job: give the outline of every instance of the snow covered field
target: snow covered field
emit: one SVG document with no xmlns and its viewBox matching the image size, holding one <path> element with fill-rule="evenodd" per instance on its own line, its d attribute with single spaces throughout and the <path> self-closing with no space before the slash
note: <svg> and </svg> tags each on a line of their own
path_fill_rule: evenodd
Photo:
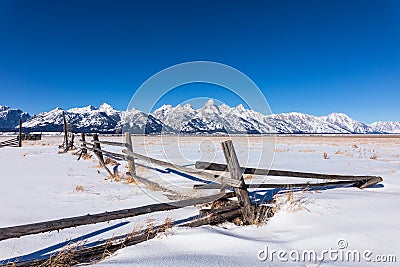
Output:
<svg viewBox="0 0 400 267">
<path fill-rule="evenodd" d="M 171 228 L 167 234 L 137 245 L 124 248 L 94 266 L 285 266 L 290 263 L 294 266 L 381 266 L 378 260 L 394 261 L 398 263 L 385 263 L 385 266 L 397 266 L 400 259 L 399 249 L 400 231 L 400 213 L 397 206 L 400 201 L 400 136 L 361 136 L 327 137 L 288 136 L 276 138 L 272 168 L 277 169 L 338 174 L 383 176 L 384 182 L 364 190 L 346 187 L 315 191 L 294 192 L 293 201 L 287 201 L 289 193 L 281 191 L 277 196 L 280 209 L 265 225 L 241 227 L 229 224 L 196 228 Z M 119 181 L 106 180 L 108 174 L 99 167 L 96 157 L 78 161 L 71 153 L 59 154 L 57 145 L 63 142 L 61 137 L 44 137 L 43 141 L 25 142 L 23 148 L 0 148 L 0 227 L 4 227 L 133 207 L 163 201 L 171 201 L 163 191 L 155 192 L 150 188 L 126 182 L 123 178 Z M 163 223 L 167 217 L 173 220 L 186 218 L 198 214 L 198 208 L 190 207 L 179 210 L 155 213 L 138 217 L 86 226 L 0 241 L 0 260 L 9 260 L 21 256 L 25 259 L 42 257 L 63 247 L 75 239 L 90 242 L 141 229 L 154 220 L 154 224 Z M 180 194 L 199 196 L 210 192 L 192 190 L 191 185 L 199 183 L 163 169 L 152 171 L 139 166 L 137 174 L 153 179 L 165 187 Z M 170 161 L 181 164 L 199 159 L 223 162 L 222 150 L 211 158 L 204 158 L 198 149 L 203 145 L 218 144 L 227 138 L 221 137 L 207 137 L 207 142 L 202 141 L 202 137 L 180 137 L 181 148 L 185 161 L 173 157 L 178 154 L 166 154 Z M 148 138 L 146 150 L 152 156 L 163 159 L 168 147 L 160 148 L 158 137 Z M 297 252 L 301 255 L 306 250 L 315 251 L 318 257 L 324 254 L 324 259 L 316 261 L 295 261 Z M 360 252 L 360 261 L 347 260 L 340 256 L 349 250 Z M 250 137 L 251 142 L 248 165 L 252 166 L 252 148 L 256 148 L 260 138 Z M 326 250 L 338 250 L 338 259 L 322 252 Z M 235 143 L 239 159 L 246 149 Z M 117 168 L 122 175 L 125 171 L 125 162 Z M 102 140 L 119 140 L 118 137 L 101 137 Z M 258 190 L 259 194 L 272 194 L 267 190 Z M 288 181 L 271 177 L 274 181 Z M 0 137 L 1 142 L 10 137 Z M 172 147 L 175 139 L 171 138 Z"/>
</svg>

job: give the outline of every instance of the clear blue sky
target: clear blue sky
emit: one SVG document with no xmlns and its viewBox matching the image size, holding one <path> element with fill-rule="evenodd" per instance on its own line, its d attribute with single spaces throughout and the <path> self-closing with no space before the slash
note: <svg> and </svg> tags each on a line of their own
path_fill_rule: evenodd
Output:
<svg viewBox="0 0 400 267">
<path fill-rule="evenodd" d="M 257 83 L 266 96 L 274 113 L 297 111 L 320 116 L 334 111 L 344 112 L 357 119 L 368 123 L 378 120 L 400 120 L 400 1 L 305 0 L 223 1 L 194 0 L 190 1 L 26 1 L 0 0 L 0 104 L 20 108 L 31 113 L 50 110 L 58 106 L 65 108 L 107 102 L 119 109 L 125 109 L 133 93 L 147 78 L 166 67 L 179 63 L 196 60 L 209 60 L 228 64 L 242 71 Z M 185 97 L 185 90 L 178 90 L 182 95 L 165 100 L 175 105 Z M 213 90 L 207 87 L 197 93 L 205 97 Z M 229 105 L 237 104 L 235 98 L 225 98 Z"/>
</svg>

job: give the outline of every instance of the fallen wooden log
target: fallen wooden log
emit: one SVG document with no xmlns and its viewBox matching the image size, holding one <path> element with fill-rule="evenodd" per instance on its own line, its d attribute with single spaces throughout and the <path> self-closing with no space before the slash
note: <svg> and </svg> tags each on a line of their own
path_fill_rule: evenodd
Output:
<svg viewBox="0 0 400 267">
<path fill-rule="evenodd" d="M 217 194 L 209 196 L 189 199 L 167 203 L 153 204 L 139 207 L 95 214 L 89 215 L 91 214 L 86 215 L 55 220 L 36 223 L 10 227 L 0 228 L 0 240 L 3 240 L 11 238 L 17 238 L 22 236 L 64 229 L 83 225 L 94 224 L 107 221 L 132 217 L 153 212 L 177 209 L 194 205 L 205 204 L 225 196 L 225 194 Z"/>
<path fill-rule="evenodd" d="M 114 253 L 118 250 L 125 247 L 135 245 L 139 243 L 144 242 L 155 237 L 160 233 L 167 231 L 172 226 L 198 227 L 204 225 L 211 224 L 211 225 L 220 223 L 228 220 L 232 220 L 241 215 L 240 211 L 238 208 L 231 210 L 218 211 L 207 216 L 193 219 L 187 222 L 173 223 L 170 225 L 163 224 L 145 229 L 135 234 L 135 233 L 114 237 L 104 240 L 98 245 L 93 246 L 85 245 L 69 248 L 71 249 L 56 253 L 50 254 L 48 258 L 39 260 L 20 262 L 7 263 L 0 266 L 16 266 L 20 267 L 43 266 L 69 266 L 81 264 L 85 264 L 97 262 Z"/>
<path fill-rule="evenodd" d="M 324 180 L 349 180 L 358 181 L 371 179 L 376 178 L 382 178 L 378 176 L 363 176 L 341 175 L 336 175 L 315 173 L 301 172 L 290 171 L 276 170 L 271 169 L 271 170 L 266 169 L 243 167 L 241 167 L 243 174 L 265 175 L 272 176 L 283 176 L 301 178 L 326 179 Z M 195 168 L 198 169 L 218 171 L 227 171 L 227 165 L 225 164 L 197 161 L 195 164 Z"/>
<path fill-rule="evenodd" d="M 358 182 L 354 185 L 361 189 L 363 189 L 370 186 L 377 184 L 378 184 L 378 183 L 383 181 L 383 178 L 381 177 L 374 177 L 367 180 L 363 181 L 361 181 Z"/>
</svg>

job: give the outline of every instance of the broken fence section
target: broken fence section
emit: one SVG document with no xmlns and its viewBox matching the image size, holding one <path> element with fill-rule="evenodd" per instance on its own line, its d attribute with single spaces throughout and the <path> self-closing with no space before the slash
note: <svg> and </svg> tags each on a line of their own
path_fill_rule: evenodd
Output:
<svg viewBox="0 0 400 267">
<path fill-rule="evenodd" d="M 194 205 L 212 204 L 210 209 L 201 210 L 199 216 L 182 223 L 176 223 L 176 225 L 196 227 L 201 225 L 218 223 L 228 220 L 234 220 L 239 219 L 244 224 L 252 224 L 260 222 L 260 217 L 270 218 L 274 212 L 273 207 L 266 205 L 257 206 L 251 202 L 247 188 L 303 188 L 319 186 L 342 185 L 348 184 L 363 188 L 384 181 L 380 176 L 357 176 L 320 174 L 241 167 L 238 161 L 232 140 L 222 142 L 222 149 L 224 153 L 226 164 L 221 164 L 205 162 L 196 162 L 196 169 L 187 168 L 139 154 L 133 151 L 131 135 L 126 133 L 124 142 L 100 141 L 98 135 L 94 133 L 92 142 L 87 142 L 85 134 L 81 134 L 80 159 L 82 155 L 92 151 L 97 157 L 101 166 L 106 169 L 110 176 L 114 175 L 107 167 L 104 160 L 104 155 L 110 155 L 117 158 L 128 161 L 129 174 L 136 177 L 135 158 L 157 165 L 174 169 L 206 180 L 211 183 L 194 186 L 199 189 L 234 189 L 229 193 L 222 192 L 217 195 L 181 200 L 176 202 L 153 204 L 135 208 L 69 218 L 4 228 L 0 228 L 0 240 L 84 225 L 137 216 L 159 211 L 177 209 Z M 135 234 L 128 234 L 118 237 L 114 237 L 92 246 L 82 247 L 72 253 L 67 260 L 74 260 L 77 264 L 91 262 L 102 259 L 105 252 L 114 252 L 118 249 L 145 241 L 156 236 L 160 229 L 167 229 L 160 226 L 152 227 Z M 267 183 L 246 185 L 243 174 L 247 174 L 294 177 L 334 180 L 315 184 L 305 183 L 273 184 Z M 48 259 L 14 263 L 9 266 L 35 266 L 51 262 L 53 255 Z M 102 149 L 101 145 L 119 146 L 123 148 L 121 153 L 112 152 Z M 217 174 L 209 173 L 203 170 L 229 172 L 229 177 Z M 65 143 L 68 149 L 69 141 L 66 137 Z M 236 196 L 237 201 L 229 199 Z"/>
</svg>

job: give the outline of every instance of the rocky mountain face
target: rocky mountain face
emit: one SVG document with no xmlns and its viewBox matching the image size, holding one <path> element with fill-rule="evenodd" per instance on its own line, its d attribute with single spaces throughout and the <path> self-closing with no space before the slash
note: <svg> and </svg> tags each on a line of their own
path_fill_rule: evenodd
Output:
<svg viewBox="0 0 400 267">
<path fill-rule="evenodd" d="M 247 109 L 242 104 L 232 108 L 224 104 L 218 106 L 210 99 L 200 109 L 195 109 L 189 104 L 176 106 L 164 105 L 150 114 L 146 114 L 138 110 L 120 111 L 116 110 L 107 104 L 103 104 L 99 107 L 90 106 L 65 110 L 58 108 L 32 116 L 20 110 L 0 106 L 0 130 L 16 128 L 20 117 L 24 120 L 23 126 L 25 130 L 34 131 L 62 131 L 63 127 L 62 113 L 64 112 L 67 120 L 72 126 L 72 130 L 78 132 L 105 132 L 128 131 L 138 134 L 150 134 L 163 132 L 168 133 L 197 134 L 222 134 L 226 133 L 237 134 L 288 133 L 292 134 L 301 133 L 356 134 L 373 133 L 400 133 L 400 122 L 378 122 L 368 125 L 357 121 L 342 113 L 332 113 L 327 116 L 320 117 L 296 112 L 266 115 Z"/>
<path fill-rule="evenodd" d="M 9 130 L 13 129 L 19 125 L 19 121 L 21 118 L 23 123 L 24 122 L 30 118 L 29 114 L 19 109 L 15 109 L 5 106 L 1 106 L 0 104 L 0 130 Z"/>
<path fill-rule="evenodd" d="M 369 125 L 369 126 L 374 132 L 391 133 L 400 133 L 400 122 L 376 122 Z"/>
</svg>

